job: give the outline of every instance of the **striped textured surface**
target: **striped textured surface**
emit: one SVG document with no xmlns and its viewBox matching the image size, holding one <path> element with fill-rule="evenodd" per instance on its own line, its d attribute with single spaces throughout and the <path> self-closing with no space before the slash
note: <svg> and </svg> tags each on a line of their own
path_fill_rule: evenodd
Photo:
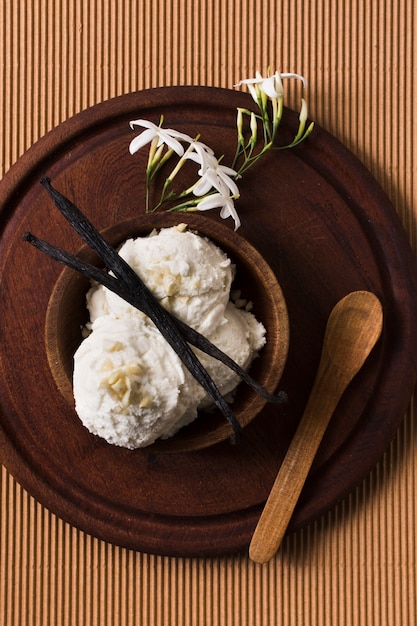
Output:
<svg viewBox="0 0 417 626">
<path fill-rule="evenodd" d="M 153 86 L 181 84 L 199 84 L 225 87 L 268 67 L 305 74 L 309 81 L 307 96 L 311 117 L 343 141 L 371 170 L 395 205 L 415 249 L 417 210 L 413 207 L 417 194 L 417 126 L 412 118 L 417 98 L 417 11 L 412 0 L 291 1 L 286 0 L 14 0 L 0 2 L 0 82 L 2 89 L 0 112 L 0 173 L 4 173 L 37 138 L 76 112 L 113 96 Z M 277 556 L 267 566 L 256 566 L 243 555 L 220 559 L 170 559 L 134 553 L 96 540 L 62 522 L 35 502 L 2 467 L 0 489 L 0 626 L 100 625 L 199 626 L 386 626 L 416 626 L 417 565 L 416 511 L 417 465 L 416 406 L 412 400 L 399 434 L 372 473 L 349 497 L 312 526 L 287 538 Z M 288 105 L 297 107 L 300 91 L 288 83 Z"/>
</svg>

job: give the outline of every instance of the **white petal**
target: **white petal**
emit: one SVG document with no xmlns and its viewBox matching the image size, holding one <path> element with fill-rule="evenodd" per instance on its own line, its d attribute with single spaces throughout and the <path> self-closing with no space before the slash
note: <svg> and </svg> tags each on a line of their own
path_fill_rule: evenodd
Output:
<svg viewBox="0 0 417 626">
<path fill-rule="evenodd" d="M 213 185 L 220 193 L 224 193 L 226 195 L 230 195 L 229 191 L 233 195 L 239 195 L 239 190 L 234 180 L 222 172 L 218 171 L 215 179 L 213 179 Z"/>
<path fill-rule="evenodd" d="M 254 78 L 241 80 L 235 85 L 233 86 L 237 87 L 243 85 L 251 85 L 261 83 L 263 80 L 262 76 L 257 78 Z"/>
<path fill-rule="evenodd" d="M 259 95 L 257 90 L 252 84 L 248 84 L 248 87 L 250 94 L 255 102 L 256 103 L 258 103 L 258 99 Z"/>
<path fill-rule="evenodd" d="M 212 181 L 207 177 L 203 176 L 199 182 L 197 184 L 193 190 L 193 194 L 198 197 L 203 196 L 209 192 L 212 189 L 213 185 Z"/>
<path fill-rule="evenodd" d="M 220 215 L 224 220 L 231 216 L 235 223 L 234 230 L 237 230 L 241 224 L 240 220 L 234 205 L 233 199 L 220 193 L 216 194 L 218 193 L 205 197 L 197 206 L 198 210 L 202 211 L 217 208 L 221 208 Z"/>
<path fill-rule="evenodd" d="M 169 134 L 165 132 L 160 132 L 158 133 L 160 140 L 159 144 L 164 143 L 181 157 L 184 153 L 184 149 L 182 145 L 175 139 Z"/>
<path fill-rule="evenodd" d="M 172 137 L 177 139 L 181 141 L 184 141 L 190 144 L 194 142 L 194 139 L 188 135 L 174 129 L 163 129 L 164 132 L 168 134 Z"/>
<path fill-rule="evenodd" d="M 197 163 L 197 164 L 201 164 L 201 159 L 200 155 L 195 152 L 188 152 L 184 154 L 184 158 L 187 159 L 191 160 Z"/>
<path fill-rule="evenodd" d="M 143 119 L 139 119 L 130 122 L 130 126 L 132 129 L 136 126 L 139 126 L 151 129 L 152 128 L 156 130 L 158 127 L 153 123 L 147 120 Z"/>
<path fill-rule="evenodd" d="M 218 165 L 218 170 L 225 174 L 232 176 L 233 176 L 237 175 L 237 171 L 233 169 L 230 167 L 222 165 Z"/>
<path fill-rule="evenodd" d="M 231 216 L 235 223 L 234 231 L 235 229 L 235 231 L 240 227 L 241 223 L 240 219 L 235 208 L 233 201 L 229 200 L 222 208 L 220 214 L 221 219 L 226 219 Z"/>
<path fill-rule="evenodd" d="M 295 78 L 301 81 L 302 82 L 304 87 L 308 86 L 307 85 L 307 81 L 302 75 L 294 73 L 282 73 L 280 74 L 281 78 Z"/>
<path fill-rule="evenodd" d="M 144 131 L 139 135 L 137 136 L 130 142 L 129 149 L 130 154 L 133 154 L 139 150 L 148 143 L 152 141 L 156 134 L 153 129 L 149 129 Z"/>
<path fill-rule="evenodd" d="M 262 84 L 262 89 L 266 95 L 270 98 L 274 99 L 279 97 L 282 96 L 282 91 L 281 93 L 276 90 L 276 82 L 275 75 L 264 80 Z"/>
<path fill-rule="evenodd" d="M 224 207 L 225 199 L 223 195 L 219 194 L 212 194 L 214 195 L 208 196 L 198 203 L 197 208 L 202 211 L 211 209 L 216 208 Z"/>
<path fill-rule="evenodd" d="M 208 168 L 202 178 L 202 180 L 206 181 L 210 186 L 210 188 L 213 187 L 221 193 L 228 195 L 228 190 L 226 185 L 222 183 L 222 178 L 217 174 L 217 169 L 213 168 Z"/>
<path fill-rule="evenodd" d="M 264 81 L 263 77 L 256 71 L 256 78 L 246 79 L 242 80 L 234 86 L 246 85 L 253 100 L 258 104 L 258 98 L 259 94 L 255 85 L 258 85 Z"/>
</svg>

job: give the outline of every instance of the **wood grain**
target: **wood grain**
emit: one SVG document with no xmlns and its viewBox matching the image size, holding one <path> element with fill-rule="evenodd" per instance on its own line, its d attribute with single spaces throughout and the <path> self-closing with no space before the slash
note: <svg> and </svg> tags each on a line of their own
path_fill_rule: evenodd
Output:
<svg viewBox="0 0 417 626">
<path fill-rule="evenodd" d="M 2 297 L 4 340 L 2 347 L 2 459 L 14 474 L 42 503 L 81 529 L 119 545 L 148 552 L 180 556 L 216 555 L 245 549 L 285 451 L 301 415 L 313 381 L 327 317 L 336 300 L 355 289 L 373 290 L 381 299 L 387 316 L 384 340 L 352 387 L 327 433 L 293 520 L 292 530 L 313 520 L 356 485 L 382 454 L 402 419 L 414 383 L 416 370 L 415 271 L 405 234 L 387 198 L 367 171 L 344 147 L 318 127 L 313 139 L 295 151 L 274 152 L 256 172 L 256 187 L 249 179 L 242 181 L 240 211 L 243 224 L 240 234 L 261 251 L 282 285 L 289 313 L 291 342 L 281 387 L 289 393 L 290 403 L 284 415 L 268 405 L 246 429 L 243 443 L 235 448 L 223 443 L 197 454 L 178 453 L 173 455 L 118 449 L 87 433 L 52 381 L 44 346 L 45 311 L 60 268 L 19 240 L 27 229 L 65 248 L 78 250 L 79 240 L 45 203 L 39 178 L 47 173 L 62 192 L 74 198 L 101 229 L 123 222 L 139 209 L 144 189 L 139 172 L 146 154 L 136 161 L 128 154 L 129 120 L 139 115 L 158 120 L 162 111 L 168 125 L 193 135 L 199 132 L 218 154 L 234 151 L 236 106 L 249 106 L 250 96 L 220 89 L 186 87 L 152 90 L 121 97 L 92 108 L 59 126 L 20 159 L 1 183 L 1 207 L 8 225 L 1 242 L 3 284 Z M 286 110 L 282 141 L 293 134 L 297 126 L 296 115 Z M 37 377 L 32 375 L 35 354 Z M 22 288 L 15 290 L 17 275 Z"/>
</svg>

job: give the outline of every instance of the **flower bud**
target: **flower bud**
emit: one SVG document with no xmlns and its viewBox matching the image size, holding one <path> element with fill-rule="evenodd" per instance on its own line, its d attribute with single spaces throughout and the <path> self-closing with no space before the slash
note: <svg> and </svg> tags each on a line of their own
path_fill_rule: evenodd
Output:
<svg viewBox="0 0 417 626">
<path fill-rule="evenodd" d="M 254 144 L 257 142 L 257 129 L 258 131 L 257 124 L 256 114 L 252 111 L 250 120 L 251 138 L 251 143 Z"/>
</svg>

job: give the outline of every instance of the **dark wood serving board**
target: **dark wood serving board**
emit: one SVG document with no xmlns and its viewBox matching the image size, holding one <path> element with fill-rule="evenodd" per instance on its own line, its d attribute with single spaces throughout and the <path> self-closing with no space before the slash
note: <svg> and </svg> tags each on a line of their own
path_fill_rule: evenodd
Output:
<svg viewBox="0 0 417 626">
<path fill-rule="evenodd" d="M 110 542 L 141 551 L 173 556 L 212 556 L 246 549 L 263 505 L 307 399 L 317 367 L 326 319 L 335 302 L 352 290 L 369 289 L 382 300 L 385 318 L 382 338 L 366 364 L 343 397 L 323 441 L 289 528 L 290 532 L 316 519 L 352 490 L 373 467 L 393 438 L 406 410 L 416 379 L 417 333 L 416 271 L 408 240 L 390 202 L 364 166 L 334 138 L 317 126 L 309 140 L 295 150 L 273 152 L 240 183 L 241 197 L 237 205 L 243 223 L 239 232 L 261 251 L 277 275 L 287 301 L 290 324 L 290 350 L 281 385 L 291 398 L 284 414 L 269 406 L 246 428 L 242 443 L 235 447 L 226 442 L 200 452 L 165 454 L 148 449 L 131 451 L 114 447 L 88 433 L 54 384 L 45 354 L 44 335 L 45 314 L 50 294 L 61 268 L 21 241 L 27 230 L 69 250 L 77 251 L 81 243 L 47 199 L 38 180 L 47 174 L 102 230 L 143 210 L 145 153 L 129 156 L 130 120 L 144 117 L 157 123 L 163 113 L 166 126 L 196 135 L 226 159 L 234 151 L 236 106 L 252 106 L 248 94 L 213 88 L 182 87 L 155 89 L 122 96 L 86 110 L 51 131 L 16 162 L 0 184 L 0 313 L 0 459 L 18 481 L 43 505 L 78 528 Z M 290 137 L 297 127 L 297 114 L 285 110 L 281 135 Z M 201 219 L 220 219 L 213 212 Z"/>
</svg>

